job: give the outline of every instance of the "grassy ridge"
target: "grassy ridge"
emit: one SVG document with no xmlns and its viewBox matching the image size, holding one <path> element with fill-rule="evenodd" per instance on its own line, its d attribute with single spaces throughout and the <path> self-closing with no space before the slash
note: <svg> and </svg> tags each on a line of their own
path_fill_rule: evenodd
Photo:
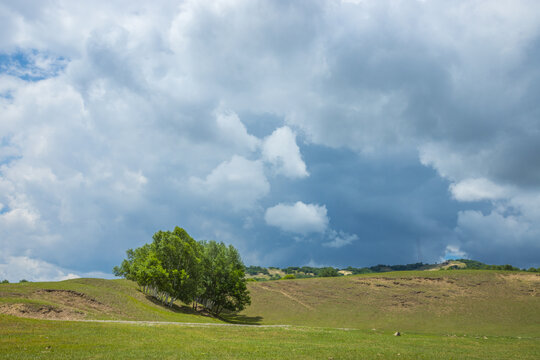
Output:
<svg viewBox="0 0 540 360">
<path fill-rule="evenodd" d="M 325 327 L 394 330 L 443 334 L 450 333 L 491 335 L 540 336 L 540 274 L 496 271 L 420 271 L 371 274 L 333 278 L 319 278 L 249 283 L 253 304 L 240 314 L 225 316 L 227 321 L 260 324 L 284 324 Z M 222 322 L 221 320 L 195 313 L 187 306 L 178 303 L 173 309 L 160 305 L 139 291 L 134 283 L 126 280 L 75 279 L 60 282 L 7 284 L 0 284 L 0 311 L 3 303 L 18 303 L 44 304 L 67 310 L 75 310 L 69 314 L 80 315 L 74 318 L 194 322 Z M 46 289 L 71 291 L 64 293 L 48 293 Z M 86 296 L 81 302 L 77 294 Z M 97 301 L 89 304 L 88 299 Z"/>
</svg>

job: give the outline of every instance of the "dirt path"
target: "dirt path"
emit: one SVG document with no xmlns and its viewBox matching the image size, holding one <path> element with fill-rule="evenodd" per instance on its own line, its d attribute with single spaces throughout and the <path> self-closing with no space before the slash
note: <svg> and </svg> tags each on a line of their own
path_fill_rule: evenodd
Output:
<svg viewBox="0 0 540 360">
<path fill-rule="evenodd" d="M 45 319 L 43 320 L 58 321 L 69 321 L 82 322 L 105 323 L 134 324 L 135 325 L 146 325 L 150 326 L 157 325 L 170 325 L 192 327 L 205 327 L 218 326 L 241 327 L 268 328 L 280 328 L 289 327 L 292 325 L 259 325 L 239 324 L 217 323 L 198 323 L 176 322 L 154 321 L 142 321 L 120 320 L 99 320 L 77 319 L 72 319 L 68 320 L 64 319 Z"/>
<path fill-rule="evenodd" d="M 274 292 L 279 293 L 292 300 L 296 302 L 302 306 L 310 310 L 314 310 L 315 309 L 311 306 L 304 303 L 296 298 L 285 292 L 284 291 L 272 289 L 268 287 L 261 285 L 260 286 L 261 288 L 265 290 Z"/>
</svg>

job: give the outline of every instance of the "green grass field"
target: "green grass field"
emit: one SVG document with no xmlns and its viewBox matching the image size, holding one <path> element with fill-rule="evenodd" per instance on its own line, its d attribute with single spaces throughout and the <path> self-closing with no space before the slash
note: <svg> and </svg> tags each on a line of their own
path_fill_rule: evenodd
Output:
<svg viewBox="0 0 540 360">
<path fill-rule="evenodd" d="M 281 328 L 242 327 L 182 327 L 171 325 L 157 326 L 47 321 L 0 316 L 0 352 L 2 359 L 37 359 L 44 358 L 67 359 L 87 358 L 96 359 L 122 359 L 145 358 L 174 359 L 397 359 L 538 359 L 539 353 L 538 339 L 507 337 L 478 337 L 448 336 L 407 333 L 395 338 L 390 332 L 301 327 Z"/>
<path fill-rule="evenodd" d="M 249 284 L 253 304 L 241 314 L 224 316 L 224 320 L 202 315 L 180 304 L 171 309 L 156 303 L 138 291 L 135 284 L 124 280 L 82 279 L 45 283 L 0 284 L 0 312 L 17 315 L 0 315 L 0 357 L 8 359 L 70 358 L 116 359 L 120 358 L 223 359 L 540 359 L 540 276 L 535 274 L 489 271 L 425 271 L 421 272 L 400 272 L 331 278 L 274 281 Z M 69 317 L 80 320 L 97 319 L 115 319 L 201 323 L 197 325 L 100 323 L 69 321 Z M 239 322 L 253 324 L 285 324 L 293 326 L 283 327 L 206 325 L 202 323 L 223 324 Z M 18 316 L 40 317 L 45 319 L 22 318 Z M 394 331 L 400 331 L 403 336 L 393 336 Z M 45 320 L 52 317 L 60 320 Z"/>
<path fill-rule="evenodd" d="M 441 334 L 453 333 L 475 335 L 540 336 L 540 274 L 496 271 L 461 270 L 457 271 L 423 271 L 399 272 L 330 278 L 320 278 L 251 283 L 252 304 L 243 314 L 247 316 L 262 316 L 262 323 L 273 324 L 290 324 L 310 326 L 323 326 L 408 331 Z"/>
</svg>

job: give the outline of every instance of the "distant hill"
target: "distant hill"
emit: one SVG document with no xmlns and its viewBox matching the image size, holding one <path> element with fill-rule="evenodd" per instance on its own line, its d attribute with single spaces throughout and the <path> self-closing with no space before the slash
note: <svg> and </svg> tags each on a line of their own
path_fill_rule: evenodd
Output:
<svg viewBox="0 0 540 360">
<path fill-rule="evenodd" d="M 246 267 L 246 276 L 250 279 L 257 281 L 278 280 L 285 277 L 290 278 L 336 277 L 341 276 L 399 271 L 408 271 L 459 270 L 467 269 L 472 270 L 492 270 L 523 271 L 511 265 L 489 265 L 475 260 L 463 259 L 457 260 L 448 260 L 442 263 L 432 264 L 421 263 L 423 262 L 403 265 L 388 265 L 380 264 L 369 267 L 357 268 L 350 266 L 346 268 L 320 267 L 302 266 L 303 267 L 293 266 L 284 268 L 253 266 Z M 526 271 L 533 272 L 540 272 L 540 268 L 532 268 Z"/>
</svg>

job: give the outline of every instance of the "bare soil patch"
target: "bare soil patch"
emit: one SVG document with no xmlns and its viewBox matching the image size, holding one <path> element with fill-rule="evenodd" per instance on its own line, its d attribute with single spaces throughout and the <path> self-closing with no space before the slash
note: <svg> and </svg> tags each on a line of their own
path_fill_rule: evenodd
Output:
<svg viewBox="0 0 540 360">
<path fill-rule="evenodd" d="M 453 279 L 441 277 L 404 277 L 400 278 L 380 277 L 375 277 L 371 278 L 352 278 L 351 282 L 355 285 L 356 289 L 361 289 L 362 293 L 358 294 L 355 289 L 351 289 L 351 294 L 357 295 L 374 300 L 378 306 L 390 312 L 414 311 L 420 308 L 437 307 L 439 312 L 445 312 L 448 306 L 450 299 L 454 299 L 470 295 L 471 291 L 467 286 L 462 286 Z"/>
<path fill-rule="evenodd" d="M 71 290 L 42 289 L 35 292 L 32 297 L 46 300 L 55 303 L 60 304 L 66 307 L 82 310 L 93 310 L 99 312 L 110 312 L 110 307 L 83 293 Z"/>
<path fill-rule="evenodd" d="M 19 303 L 14 302 L 0 305 L 0 313 L 21 317 L 44 319 L 54 319 L 67 320 L 84 319 L 89 312 L 102 313 L 107 313 L 111 311 L 111 308 L 86 294 L 71 290 L 41 289 L 31 293 L 20 297 L 27 299 L 44 301 L 52 304 L 38 304 L 29 302 Z"/>
<path fill-rule="evenodd" d="M 49 305 L 21 303 L 13 303 L 9 304 L 4 304 L 0 305 L 0 313 L 20 317 L 43 319 L 57 319 L 62 320 L 81 319 L 85 317 L 83 312 L 70 309 L 64 309 Z"/>
<path fill-rule="evenodd" d="M 505 280 L 510 281 L 514 280 L 531 282 L 536 284 L 540 284 L 540 274 L 534 273 L 515 273 L 511 274 L 499 274 L 499 278 L 501 278 Z"/>
<path fill-rule="evenodd" d="M 521 273 L 517 274 L 500 274 L 498 278 L 502 279 L 508 283 L 513 284 L 518 291 L 521 295 L 529 296 L 540 297 L 540 274 L 528 273 Z"/>
</svg>

